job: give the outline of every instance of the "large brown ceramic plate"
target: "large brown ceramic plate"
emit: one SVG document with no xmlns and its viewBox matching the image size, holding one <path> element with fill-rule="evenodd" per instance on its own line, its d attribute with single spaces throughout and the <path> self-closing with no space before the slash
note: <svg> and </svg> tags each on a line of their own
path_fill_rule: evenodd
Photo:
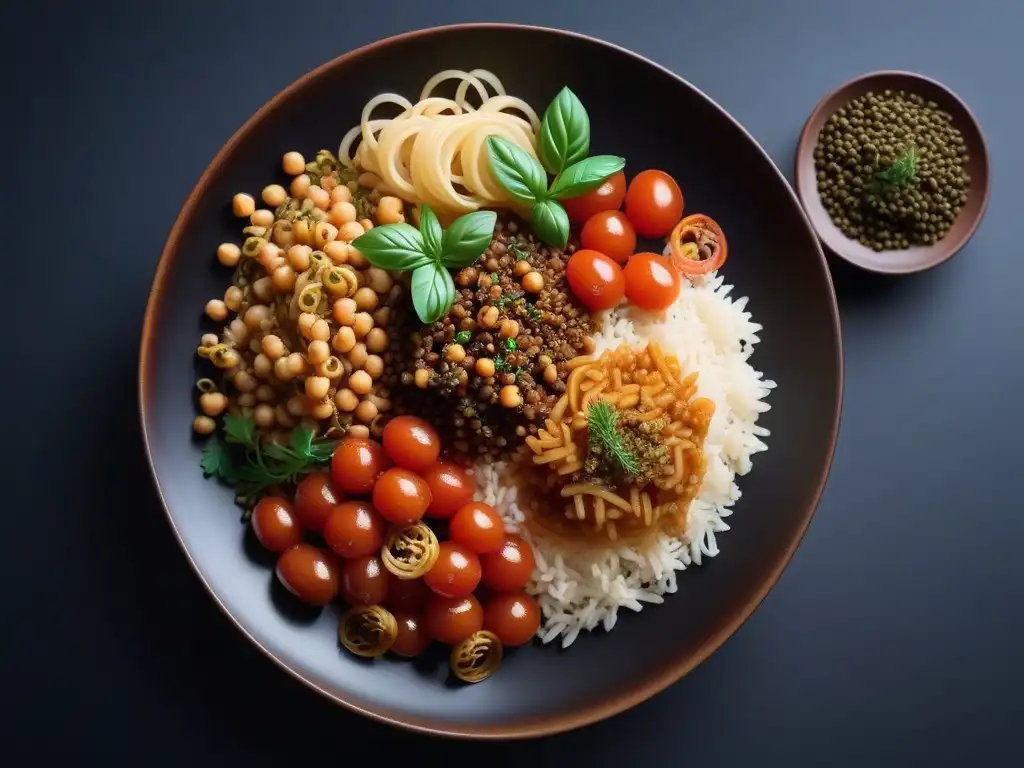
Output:
<svg viewBox="0 0 1024 768">
<path fill-rule="evenodd" d="M 420 31 L 376 43 L 331 61 L 285 89 L 242 126 L 209 165 L 177 218 L 161 257 L 146 316 L 140 360 L 140 401 L 143 427 L 155 479 L 175 535 L 212 596 L 241 631 L 283 669 L 335 701 L 377 719 L 431 733 L 472 737 L 525 737 L 567 730 L 607 717 L 636 704 L 678 680 L 720 646 L 753 611 L 775 583 L 801 539 L 822 493 L 837 436 L 842 388 L 842 356 L 836 302 L 823 254 L 790 186 L 753 138 L 717 104 L 675 74 L 614 45 L 561 31 L 503 25 L 470 25 Z M 446 68 L 490 68 L 511 91 L 541 109 L 567 83 L 591 112 L 594 151 L 625 155 L 629 174 L 652 166 L 670 171 L 683 186 L 689 211 L 713 214 L 728 233 L 731 254 L 725 271 L 765 328 L 753 362 L 779 383 L 762 423 L 773 431 L 769 451 L 756 457 L 754 472 L 742 480 L 742 496 L 716 559 L 681 576 L 678 593 L 638 614 L 623 615 L 613 633 L 582 636 L 567 652 L 534 644 L 509 654 L 498 674 L 478 686 L 451 685 L 443 655 L 412 663 L 386 660 L 367 663 L 339 650 L 336 638 L 338 610 L 301 611 L 275 583 L 272 566 L 250 542 L 228 490 L 201 477 L 200 448 L 189 428 L 195 412 L 195 345 L 207 325 L 201 314 L 206 300 L 222 294 L 228 278 L 212 257 L 218 243 L 239 236 L 227 206 L 236 190 L 256 191 L 279 175 L 281 153 L 296 148 L 308 153 L 337 144 L 368 98 L 383 90 L 415 95 L 430 74 Z M 609 89 L 608 71 L 629 88 Z M 530 56 L 509 57 L 508 51 L 530 51 Z"/>
</svg>

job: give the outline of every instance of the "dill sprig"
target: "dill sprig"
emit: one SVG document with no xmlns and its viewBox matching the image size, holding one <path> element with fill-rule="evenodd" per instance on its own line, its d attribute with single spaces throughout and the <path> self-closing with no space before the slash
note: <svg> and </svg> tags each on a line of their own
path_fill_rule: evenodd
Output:
<svg viewBox="0 0 1024 768">
<path fill-rule="evenodd" d="M 609 459 L 618 465 L 626 475 L 633 477 L 639 474 L 640 469 L 638 459 L 635 453 L 627 447 L 618 428 L 619 414 L 616 408 L 609 403 L 600 400 L 590 405 L 587 414 L 588 436 L 589 447 L 591 451 Z"/>
<path fill-rule="evenodd" d="M 877 173 L 875 179 L 875 186 L 880 190 L 902 187 L 917 181 L 917 170 L 920 157 L 920 153 L 915 147 L 911 147 L 901 155 L 886 169 Z"/>
</svg>

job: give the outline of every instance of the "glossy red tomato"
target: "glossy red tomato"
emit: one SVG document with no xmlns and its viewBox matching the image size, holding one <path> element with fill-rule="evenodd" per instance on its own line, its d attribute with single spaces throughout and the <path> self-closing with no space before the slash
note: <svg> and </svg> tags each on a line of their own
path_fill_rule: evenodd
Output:
<svg viewBox="0 0 1024 768">
<path fill-rule="evenodd" d="M 463 545 L 478 554 L 498 551 L 504 541 L 505 535 L 503 522 L 497 512 L 490 505 L 480 502 L 470 502 L 459 509 L 449 523 L 449 535 L 451 540 Z"/>
<path fill-rule="evenodd" d="M 668 235 L 676 224 L 681 219 L 684 207 L 684 198 L 679 186 L 671 176 L 661 170 L 647 170 L 638 174 L 629 185 L 625 200 L 625 210 L 637 233 L 645 237 L 662 237 Z"/>
<path fill-rule="evenodd" d="M 389 584 L 388 573 L 379 557 L 374 555 L 348 560 L 341 566 L 340 583 L 340 595 L 344 601 L 352 605 L 378 605 L 383 603 L 386 598 Z"/>
<path fill-rule="evenodd" d="M 452 541 L 441 542 L 437 560 L 430 570 L 423 576 L 424 583 L 435 593 L 444 597 L 455 598 L 464 597 L 471 594 L 479 584 L 481 579 L 481 564 L 478 555 L 467 547 Z"/>
<path fill-rule="evenodd" d="M 588 219 L 581 232 L 580 240 L 583 248 L 595 250 L 604 254 L 620 264 L 624 264 L 636 248 L 636 233 L 632 224 L 622 211 L 601 211 Z"/>
<path fill-rule="evenodd" d="M 282 497 L 268 496 L 261 499 L 253 509 L 251 520 L 255 536 L 267 550 L 279 553 L 302 542 L 302 530 L 294 514 L 292 504 Z"/>
<path fill-rule="evenodd" d="M 394 612 L 403 611 L 418 611 L 428 599 L 432 593 L 426 585 L 422 578 L 412 579 L 401 579 L 389 573 L 388 587 L 384 605 Z"/>
<path fill-rule="evenodd" d="M 317 534 L 321 534 L 326 520 L 335 506 L 346 499 L 325 471 L 307 475 L 297 486 L 294 503 L 295 513 L 303 528 Z"/>
<path fill-rule="evenodd" d="M 653 311 L 663 311 L 679 297 L 681 278 L 678 270 L 665 257 L 652 253 L 640 253 L 632 256 L 624 268 L 625 290 L 627 300 L 641 308 Z"/>
<path fill-rule="evenodd" d="M 416 417 L 403 415 L 393 419 L 385 426 L 382 436 L 383 450 L 397 466 L 418 472 L 432 465 L 437 459 L 440 453 L 440 439 L 436 430 L 429 423 Z"/>
<path fill-rule="evenodd" d="M 575 295 L 589 310 L 596 311 L 611 308 L 618 304 L 624 295 L 625 285 L 621 268 L 615 261 L 603 254 L 593 250 L 583 249 L 577 251 L 570 257 L 566 269 L 566 276 L 571 289 Z"/>
<path fill-rule="evenodd" d="M 370 492 L 383 469 L 383 456 L 381 446 L 371 439 L 350 437 L 341 441 L 335 449 L 331 462 L 331 475 L 334 482 L 342 491 L 354 494 L 365 494 Z"/>
<path fill-rule="evenodd" d="M 339 577 L 337 563 L 321 550 L 308 544 L 299 544 L 282 553 L 277 562 L 276 573 L 284 587 L 301 600 L 312 605 L 320 606 L 328 604 L 337 596 L 339 588 Z"/>
<path fill-rule="evenodd" d="M 595 214 L 601 211 L 620 209 L 626 193 L 626 184 L 624 172 L 619 172 L 605 181 L 600 186 L 577 197 L 561 201 L 571 220 L 576 223 L 582 224 Z"/>
<path fill-rule="evenodd" d="M 390 651 L 400 656 L 411 658 L 418 656 L 429 646 L 431 639 L 419 614 L 414 612 L 399 611 L 393 613 L 398 626 L 398 633 Z"/>
<path fill-rule="evenodd" d="M 370 504 L 360 501 L 347 501 L 335 507 L 325 524 L 323 533 L 325 541 L 333 552 L 344 558 L 356 558 L 379 553 L 384 542 L 387 526 L 384 520 Z"/>
<path fill-rule="evenodd" d="M 541 613 L 536 601 L 532 596 L 519 592 L 517 593 L 500 593 L 493 596 L 484 607 L 484 629 L 493 632 L 507 648 L 522 645 L 530 641 L 535 635 L 540 623 Z"/>
<path fill-rule="evenodd" d="M 447 598 L 435 595 L 427 604 L 423 613 L 424 626 L 430 636 L 440 642 L 450 645 L 455 645 L 481 629 L 483 622 L 483 610 L 479 602 L 473 595 L 461 598 Z"/>
<path fill-rule="evenodd" d="M 534 557 L 530 545 L 521 537 L 514 535 L 507 535 L 501 549 L 497 552 L 481 556 L 482 582 L 493 590 L 504 592 L 511 592 L 522 589 L 529 579 L 534 567 Z"/>
<path fill-rule="evenodd" d="M 444 519 L 450 518 L 458 509 L 472 499 L 475 489 L 475 483 L 472 477 L 459 465 L 449 462 L 440 462 L 430 466 L 421 473 L 431 492 L 431 500 L 426 513 L 428 517 Z"/>
<path fill-rule="evenodd" d="M 395 467 L 384 472 L 379 478 L 373 488 L 373 502 L 375 507 L 386 520 L 396 524 L 411 524 L 422 518 L 430 502 L 430 490 L 426 482 L 416 474 L 406 469 Z"/>
</svg>

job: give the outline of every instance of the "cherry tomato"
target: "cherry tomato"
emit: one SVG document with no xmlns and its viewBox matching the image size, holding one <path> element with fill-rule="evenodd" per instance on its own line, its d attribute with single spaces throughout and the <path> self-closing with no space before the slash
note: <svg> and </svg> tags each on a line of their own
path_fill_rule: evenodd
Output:
<svg viewBox="0 0 1024 768">
<path fill-rule="evenodd" d="M 430 489 L 423 479 L 409 470 L 396 467 L 384 472 L 373 487 L 373 502 L 375 507 L 386 520 L 398 524 L 411 524 L 422 518 L 430 502 Z"/>
<path fill-rule="evenodd" d="M 325 523 L 333 508 L 344 500 L 344 496 L 331 479 L 327 472 L 318 472 L 307 476 L 297 485 L 294 504 L 296 517 L 305 529 L 317 534 L 321 534 Z"/>
<path fill-rule="evenodd" d="M 593 250 L 583 249 L 577 251 L 570 257 L 566 269 L 566 276 L 571 289 L 577 298 L 590 310 L 597 311 L 614 307 L 623 298 L 625 287 L 621 267 L 608 256 Z"/>
<path fill-rule="evenodd" d="M 468 548 L 453 541 L 445 541 L 440 544 L 437 561 L 423 577 L 424 582 L 435 593 L 444 597 L 455 598 L 464 597 L 471 594 L 479 584 L 481 579 L 481 564 L 478 555 Z"/>
<path fill-rule="evenodd" d="M 463 545 L 477 554 L 482 554 L 496 551 L 502 546 L 505 537 L 503 521 L 493 507 L 481 502 L 470 502 L 459 509 L 449 524 L 449 535 L 451 540 Z"/>
<path fill-rule="evenodd" d="M 341 566 L 340 581 L 340 594 L 343 600 L 351 605 L 375 605 L 382 604 L 386 597 L 389 583 L 387 570 L 378 556 L 373 555 L 349 560 Z"/>
<path fill-rule="evenodd" d="M 429 517 L 444 519 L 450 518 L 459 508 L 471 500 L 475 489 L 474 479 L 459 465 L 449 462 L 439 462 L 427 468 L 421 475 L 431 491 L 431 500 L 426 513 Z"/>
<path fill-rule="evenodd" d="M 680 219 L 684 208 L 684 199 L 680 188 L 673 178 L 664 172 L 657 170 L 647 170 L 638 174 L 629 185 L 625 200 L 625 210 L 637 233 L 646 237 L 662 237 L 668 234 Z"/>
<path fill-rule="evenodd" d="M 521 537 L 514 535 L 507 535 L 500 551 L 481 556 L 482 580 L 485 585 L 497 591 L 510 592 L 522 589 L 529 579 L 534 567 L 534 557 L 530 545 Z"/>
<path fill-rule="evenodd" d="M 581 246 L 586 249 L 592 249 L 604 254 L 620 264 L 625 264 L 630 255 L 634 252 L 636 245 L 636 231 L 624 213 L 617 211 L 601 211 L 588 219 L 581 232 Z"/>
<path fill-rule="evenodd" d="M 540 611 L 535 599 L 528 594 L 520 593 L 500 593 L 491 598 L 484 608 L 484 629 L 493 632 L 500 640 L 503 646 L 510 647 L 522 645 L 528 642 L 536 633 L 540 623 Z"/>
<path fill-rule="evenodd" d="M 366 438 L 349 437 L 341 441 L 334 451 L 331 462 L 331 475 L 336 485 L 343 491 L 354 494 L 365 494 L 370 492 L 383 468 L 383 459 L 381 445 Z"/>
<path fill-rule="evenodd" d="M 416 417 L 403 415 L 393 419 L 385 426 L 382 436 L 383 450 L 396 465 L 417 472 L 426 468 L 436 462 L 440 452 L 440 439 L 436 430 L 429 423 Z"/>
<path fill-rule="evenodd" d="M 387 595 L 383 604 L 394 612 L 403 611 L 418 611 L 432 594 L 422 578 L 414 579 L 401 579 L 389 573 Z"/>
<path fill-rule="evenodd" d="M 676 300 L 679 294 L 681 281 L 679 272 L 665 257 L 652 253 L 640 253 L 631 257 L 624 268 L 625 290 L 627 300 L 641 308 L 653 311 L 663 311 Z"/>
<path fill-rule="evenodd" d="M 261 499 L 254 508 L 251 518 L 254 533 L 262 545 L 271 552 L 279 553 L 302 542 L 302 530 L 293 511 L 292 504 L 282 497 L 268 496 Z"/>
<path fill-rule="evenodd" d="M 449 645 L 455 645 L 481 629 L 483 622 L 483 610 L 478 600 L 472 595 L 460 598 L 447 598 L 435 595 L 427 604 L 422 617 L 425 629 L 432 638 Z"/>
<path fill-rule="evenodd" d="M 307 544 L 299 544 L 282 553 L 277 561 L 276 572 L 277 576 L 285 588 L 301 600 L 312 605 L 321 606 L 328 604 L 337 596 L 339 588 L 339 577 L 337 563 L 319 549 Z"/>
<path fill-rule="evenodd" d="M 431 639 L 425 628 L 421 617 L 415 612 L 402 611 L 393 613 L 398 626 L 398 632 L 390 651 L 400 656 L 411 658 L 418 656 L 429 646 Z"/>
<path fill-rule="evenodd" d="M 580 196 L 561 201 L 572 222 L 582 224 L 599 211 L 618 210 L 621 206 L 626 193 L 626 186 L 625 175 L 622 171 L 606 179 L 598 188 L 589 191 Z"/>
<path fill-rule="evenodd" d="M 387 526 L 383 519 L 370 504 L 360 501 L 348 501 L 335 506 L 324 527 L 324 538 L 331 550 L 338 555 L 345 558 L 356 558 L 378 553 L 383 545 Z"/>
</svg>

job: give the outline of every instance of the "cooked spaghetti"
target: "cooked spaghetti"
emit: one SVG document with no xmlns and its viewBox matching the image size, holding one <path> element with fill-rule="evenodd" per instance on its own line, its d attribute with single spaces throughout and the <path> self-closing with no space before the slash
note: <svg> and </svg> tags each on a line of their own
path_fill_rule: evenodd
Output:
<svg viewBox="0 0 1024 768">
<path fill-rule="evenodd" d="M 475 69 L 468 72 L 444 69 L 429 79 L 415 104 L 399 94 L 385 93 L 374 96 L 363 108 L 360 123 L 345 134 L 337 157 L 349 168 L 375 174 L 381 181 L 381 193 L 393 194 L 414 205 L 426 203 L 439 214 L 449 216 L 470 212 L 483 207 L 512 207 L 513 200 L 494 177 L 487 158 L 486 141 L 488 136 L 502 136 L 534 156 L 540 122 L 534 110 L 522 99 L 507 95 L 500 80 L 487 70 Z M 433 95 L 439 85 L 450 80 L 459 81 L 452 99 Z M 398 106 L 402 111 L 394 117 L 373 117 L 378 108 L 388 104 Z M 475 107 L 470 100 L 471 89 L 481 102 Z"/>
</svg>

